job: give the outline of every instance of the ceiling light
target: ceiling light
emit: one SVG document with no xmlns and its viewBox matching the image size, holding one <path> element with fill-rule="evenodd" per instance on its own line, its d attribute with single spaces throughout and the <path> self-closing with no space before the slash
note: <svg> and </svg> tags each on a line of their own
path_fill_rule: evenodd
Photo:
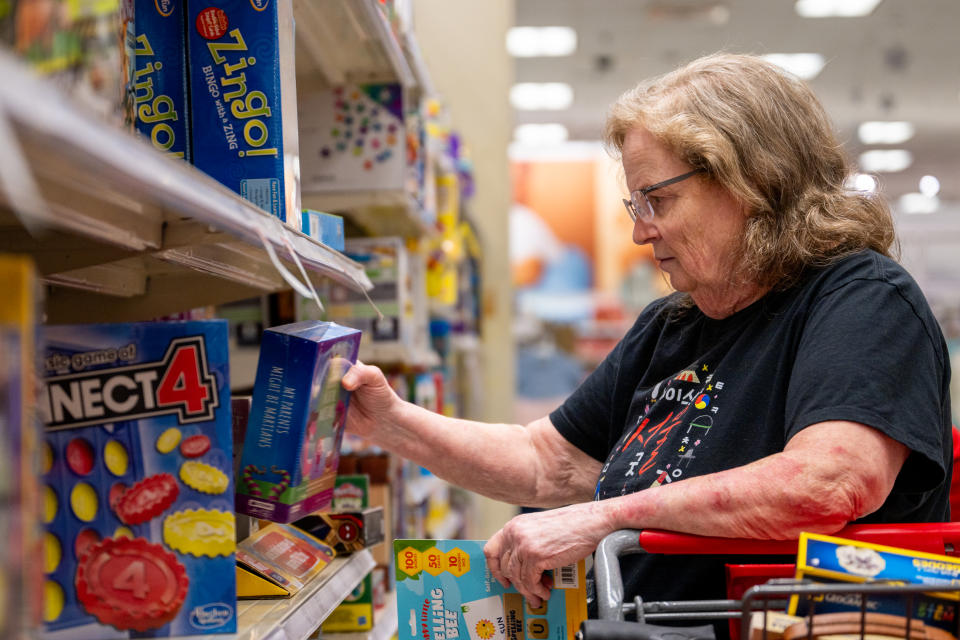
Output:
<svg viewBox="0 0 960 640">
<path fill-rule="evenodd" d="M 941 186 L 939 181 L 935 176 L 929 175 L 924 175 L 919 182 L 919 191 L 925 196 L 932 198 L 938 195 Z"/>
<path fill-rule="evenodd" d="M 939 207 L 939 200 L 935 197 L 930 197 L 920 193 L 906 193 L 900 197 L 898 202 L 900 210 L 906 214 L 927 214 L 934 213 Z"/>
<path fill-rule="evenodd" d="M 882 0 L 798 0 L 795 4 L 795 11 L 799 16 L 811 18 L 834 17 L 857 17 L 869 15 Z"/>
<path fill-rule="evenodd" d="M 506 39 L 506 46 L 509 53 L 516 57 L 551 57 L 571 55 L 576 49 L 577 43 L 577 33 L 572 27 L 553 26 L 551 27 L 513 27 L 508 31 Z"/>
<path fill-rule="evenodd" d="M 858 126 L 858 136 L 861 142 L 866 145 L 883 144 L 901 144 L 913 137 L 915 131 L 912 123 L 904 121 L 867 121 Z"/>
<path fill-rule="evenodd" d="M 536 124 L 524 124 L 516 127 L 514 133 L 514 139 L 521 144 L 533 146 L 543 146 L 562 143 L 566 141 L 568 137 L 568 131 L 566 127 L 559 123 L 540 123 Z"/>
<path fill-rule="evenodd" d="M 567 83 L 517 83 L 510 89 L 510 101 L 515 108 L 521 110 L 561 110 L 570 107 L 573 101 L 573 88 Z"/>
<path fill-rule="evenodd" d="M 903 171 L 911 165 L 913 160 L 912 155 L 909 151 L 900 149 L 886 150 L 875 149 L 862 153 L 859 157 L 859 163 L 860 167 L 864 172 L 875 173 L 889 173 Z"/>
<path fill-rule="evenodd" d="M 845 185 L 848 189 L 852 189 L 856 191 L 867 192 L 875 192 L 878 187 L 878 181 L 874 176 L 862 173 L 859 173 L 849 177 L 845 183 Z"/>
<path fill-rule="evenodd" d="M 821 54 L 813 53 L 794 53 L 790 54 L 780 53 L 774 53 L 761 56 L 766 60 L 778 66 L 804 80 L 812 79 L 818 75 L 825 65 L 825 59 Z"/>
</svg>

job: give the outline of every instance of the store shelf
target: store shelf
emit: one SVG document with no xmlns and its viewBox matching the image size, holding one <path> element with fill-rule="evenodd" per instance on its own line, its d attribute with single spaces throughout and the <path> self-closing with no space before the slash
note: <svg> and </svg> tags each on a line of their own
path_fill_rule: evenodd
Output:
<svg viewBox="0 0 960 640">
<path fill-rule="evenodd" d="M 381 236 L 424 237 L 438 234 L 436 225 L 426 220 L 421 206 L 411 194 L 400 190 L 377 190 L 350 192 L 312 192 L 308 190 L 302 193 L 303 207 L 320 211 L 343 214 L 372 235 Z"/>
<path fill-rule="evenodd" d="M 434 350 L 424 348 L 412 349 L 395 344 L 385 345 L 379 345 L 368 343 L 361 343 L 359 358 L 366 363 L 389 366 L 396 365 L 403 365 L 409 367 L 427 369 L 440 366 L 442 362 L 438 354 Z"/>
<path fill-rule="evenodd" d="M 323 633 L 320 637 L 324 640 L 390 640 L 398 629 L 398 617 L 396 597 L 395 593 L 391 592 L 386 594 L 386 602 L 383 608 L 375 611 L 375 622 L 372 630 L 365 632 L 337 633 Z"/>
<path fill-rule="evenodd" d="M 0 251 L 32 254 L 43 279 L 55 287 L 47 301 L 48 321 L 126 320 L 154 316 L 202 305 L 217 304 L 287 288 L 265 249 L 268 245 L 291 273 L 298 273 L 292 254 L 312 273 L 330 277 L 358 290 L 373 288 L 362 267 L 336 251 L 288 227 L 191 166 L 164 156 L 138 137 L 116 130 L 87 113 L 7 54 L 0 51 L 0 138 L 7 137 L 0 167 Z"/>
<path fill-rule="evenodd" d="M 315 579 L 291 599 L 267 600 L 243 600 L 238 603 L 238 631 L 235 640 L 304 640 L 316 631 L 324 620 L 353 590 L 374 567 L 376 562 L 368 549 L 345 557 L 337 558 Z"/>
<path fill-rule="evenodd" d="M 422 80 L 422 74 L 415 75 L 403 49 L 393 33 L 387 18 L 377 6 L 376 0 L 294 0 L 294 13 L 297 24 L 297 76 L 311 83 L 320 76 L 328 86 L 350 83 L 399 82 L 409 88 L 417 87 Z"/>
</svg>

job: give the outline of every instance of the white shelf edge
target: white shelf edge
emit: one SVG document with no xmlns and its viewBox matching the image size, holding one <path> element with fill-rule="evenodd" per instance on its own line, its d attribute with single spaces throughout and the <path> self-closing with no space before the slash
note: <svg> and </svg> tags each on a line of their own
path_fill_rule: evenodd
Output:
<svg viewBox="0 0 960 640">
<path fill-rule="evenodd" d="M 110 170 L 111 186 L 118 190 L 146 191 L 162 206 L 188 217 L 226 232 L 255 246 L 261 246 L 260 233 L 264 234 L 282 258 L 288 257 L 287 240 L 293 245 L 305 267 L 333 278 L 353 288 L 370 289 L 372 285 L 361 266 L 335 251 L 281 223 L 200 171 L 184 163 L 174 161 L 151 148 L 147 142 L 129 134 L 111 128 L 91 115 L 84 113 L 51 85 L 37 76 L 6 52 L 0 51 L 0 76 L 5 80 L 0 86 L 0 117 L 8 117 L 17 128 L 23 128 L 59 149 L 61 157 L 80 168 L 91 159 Z M 57 219 L 39 210 L 20 213 L 29 216 L 34 224 L 62 228 Z M 102 182 L 104 173 L 99 171 L 93 178 Z"/>
<path fill-rule="evenodd" d="M 238 617 L 241 621 L 235 640 L 305 640 L 318 629 L 323 621 L 354 589 L 376 565 L 370 550 L 363 550 L 348 556 L 334 559 L 330 566 L 292 598 L 275 600 L 241 600 L 238 605 Z M 257 615 L 257 624 L 249 626 L 245 624 L 244 614 Z"/>
<path fill-rule="evenodd" d="M 377 8 L 374 0 L 362 0 L 356 4 L 366 13 L 367 17 L 376 30 L 379 42 L 383 45 L 384 51 L 390 61 L 400 83 L 407 87 L 417 87 L 417 80 L 412 71 L 400 44 L 393 33 L 387 17 Z"/>
</svg>

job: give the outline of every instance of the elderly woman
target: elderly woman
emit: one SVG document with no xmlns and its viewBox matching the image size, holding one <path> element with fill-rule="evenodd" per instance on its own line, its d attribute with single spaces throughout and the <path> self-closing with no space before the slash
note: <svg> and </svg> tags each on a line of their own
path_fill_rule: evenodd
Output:
<svg viewBox="0 0 960 640">
<path fill-rule="evenodd" d="M 831 533 L 851 522 L 944 521 L 948 516 L 950 449 L 949 368 L 945 340 L 917 284 L 889 255 L 895 239 L 891 216 L 881 198 L 845 188 L 850 171 L 823 109 L 807 85 L 764 61 L 748 56 L 715 54 L 626 92 L 613 107 L 606 126 L 606 140 L 620 155 L 630 196 L 625 202 L 636 244 L 648 244 L 676 292 L 651 304 L 597 370 L 555 412 L 528 425 L 485 424 L 445 418 L 399 400 L 376 368 L 357 364 L 344 378 L 344 386 L 355 391 L 348 428 L 426 467 L 444 479 L 501 501 L 560 508 L 516 517 L 489 540 L 485 550 L 493 576 L 513 585 L 535 605 L 548 596 L 544 572 L 587 556 L 605 535 L 622 528 L 654 528 L 715 536 L 767 539 L 796 538 L 801 531 Z M 637 556 L 624 567 L 626 594 L 658 599 L 722 596 L 723 568 L 715 558 Z"/>
</svg>

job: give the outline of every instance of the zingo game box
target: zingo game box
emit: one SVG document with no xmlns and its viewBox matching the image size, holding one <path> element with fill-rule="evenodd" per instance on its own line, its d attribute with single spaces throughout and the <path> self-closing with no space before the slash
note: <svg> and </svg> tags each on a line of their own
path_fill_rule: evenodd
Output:
<svg viewBox="0 0 960 640">
<path fill-rule="evenodd" d="M 341 386 L 342 375 L 356 362 L 361 331 L 329 322 L 306 321 L 266 329 L 262 337 L 251 408 L 240 461 L 236 500 L 237 512 L 280 523 L 290 523 L 312 512 L 328 508 L 331 504 L 349 397 L 349 393 Z"/>
<path fill-rule="evenodd" d="M 195 166 L 270 214 L 299 230 L 301 224 L 299 152 L 294 54 L 294 24 L 292 0 L 185 0 L 187 8 L 187 43 L 189 55 L 193 158 Z"/>
<path fill-rule="evenodd" d="M 42 456 L 44 520 L 46 524 L 46 638 L 108 638 L 185 636 L 236 632 L 235 533 L 227 330 L 226 321 L 187 321 L 42 327 L 40 332 L 44 385 L 39 405 L 45 428 Z"/>
</svg>

